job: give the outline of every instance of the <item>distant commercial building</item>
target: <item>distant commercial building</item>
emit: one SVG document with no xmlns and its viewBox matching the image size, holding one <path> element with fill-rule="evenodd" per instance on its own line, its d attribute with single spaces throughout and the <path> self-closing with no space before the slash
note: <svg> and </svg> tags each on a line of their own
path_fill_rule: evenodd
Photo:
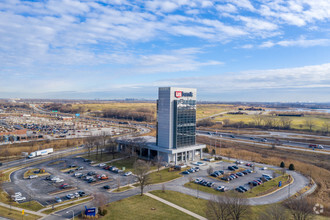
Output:
<svg viewBox="0 0 330 220">
<path fill-rule="evenodd" d="M 156 140 L 152 137 L 139 138 L 137 142 L 144 143 L 137 147 L 136 152 L 141 156 L 149 159 L 160 158 L 166 162 L 175 164 L 184 163 L 189 161 L 193 161 L 202 157 L 202 149 L 206 147 L 206 145 L 196 144 L 196 89 L 186 88 L 164 87 L 160 87 L 159 90 L 157 104 L 157 131 Z M 122 141 L 120 143 L 124 146 L 126 142 Z"/>
</svg>

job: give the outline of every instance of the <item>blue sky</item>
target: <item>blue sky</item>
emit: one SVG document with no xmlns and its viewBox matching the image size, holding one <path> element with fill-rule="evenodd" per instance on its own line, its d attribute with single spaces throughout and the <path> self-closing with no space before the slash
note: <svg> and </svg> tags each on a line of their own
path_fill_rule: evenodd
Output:
<svg viewBox="0 0 330 220">
<path fill-rule="evenodd" d="M 194 87 L 198 89 L 198 99 L 214 101 L 281 101 L 288 102 L 303 101 L 330 102 L 330 1 L 326 0 L 216 0 L 212 1 L 202 0 L 103 0 L 93 1 L 59 0 L 39 1 L 1 0 L 0 5 L 0 98 L 59 98 L 104 99 L 135 98 L 156 99 L 158 86 Z"/>
</svg>

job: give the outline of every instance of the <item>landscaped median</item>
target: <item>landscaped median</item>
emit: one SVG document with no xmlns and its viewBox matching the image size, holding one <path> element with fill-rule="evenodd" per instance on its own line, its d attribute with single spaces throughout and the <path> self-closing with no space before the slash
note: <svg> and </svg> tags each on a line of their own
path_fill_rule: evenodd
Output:
<svg viewBox="0 0 330 220">
<path fill-rule="evenodd" d="M 135 188 L 131 186 L 124 186 L 122 187 L 121 187 L 118 189 L 119 188 L 111 190 L 110 192 L 114 193 L 118 193 L 126 191 Z"/>
<path fill-rule="evenodd" d="M 24 173 L 24 177 L 25 179 L 30 178 L 28 177 L 34 175 L 39 177 L 40 176 L 46 176 L 51 174 L 48 174 L 50 173 L 39 171 L 43 169 L 35 168 L 31 168 L 33 169 L 30 169 Z"/>
<path fill-rule="evenodd" d="M 57 205 L 58 206 L 53 208 L 49 207 L 50 208 L 43 211 L 42 212 L 42 213 L 47 214 L 49 214 L 66 208 L 77 205 L 83 203 L 87 202 L 93 199 L 92 197 L 89 197 L 85 198 L 78 198 L 73 200 L 62 202 L 63 204 L 60 203 L 55 205 Z"/>
<path fill-rule="evenodd" d="M 261 196 L 272 193 L 273 192 L 277 190 L 282 188 L 287 185 L 293 180 L 291 176 L 287 174 L 286 174 L 275 178 L 269 181 L 265 182 L 260 185 L 254 187 L 247 192 L 245 194 L 246 197 L 256 197 Z M 280 181 L 282 182 L 282 183 L 281 187 L 278 186 Z"/>
</svg>

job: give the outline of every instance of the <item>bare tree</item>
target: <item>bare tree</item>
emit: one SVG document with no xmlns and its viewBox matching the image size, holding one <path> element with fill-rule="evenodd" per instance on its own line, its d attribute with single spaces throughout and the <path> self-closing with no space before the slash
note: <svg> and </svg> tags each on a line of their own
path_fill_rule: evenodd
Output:
<svg viewBox="0 0 330 220">
<path fill-rule="evenodd" d="M 262 118 L 264 117 L 260 114 L 254 114 L 252 118 L 256 127 L 261 127 L 264 119 Z"/>
<path fill-rule="evenodd" d="M 311 133 L 312 129 L 315 125 L 315 124 L 312 118 L 308 117 L 309 118 L 306 118 L 304 122 L 305 122 L 305 124 L 308 128 Z"/>
<path fill-rule="evenodd" d="M 96 193 L 95 195 L 94 193 L 94 197 L 93 204 L 94 206 L 100 208 L 98 209 L 102 210 L 104 209 L 106 204 L 108 203 L 106 195 L 103 193 Z"/>
<path fill-rule="evenodd" d="M 154 160 L 154 162 L 157 167 L 158 173 L 160 170 L 160 169 L 163 165 L 163 157 L 161 156 L 156 156 Z"/>
<path fill-rule="evenodd" d="M 116 180 L 117 186 L 117 190 L 119 191 L 121 184 L 121 178 L 119 175 Z"/>
<path fill-rule="evenodd" d="M 302 196 L 298 196 L 297 198 L 291 198 L 287 200 L 284 204 L 289 210 L 294 220 L 306 220 L 310 218 L 313 213 L 313 206 L 312 202 L 308 199 Z"/>
<path fill-rule="evenodd" d="M 330 123 L 325 121 L 322 125 L 322 130 L 325 135 L 328 135 L 329 133 Z"/>
<path fill-rule="evenodd" d="M 134 174 L 135 174 L 140 186 L 141 193 L 141 197 L 143 195 L 143 191 L 146 186 L 149 185 L 150 181 L 149 170 L 150 172 L 150 163 L 148 163 L 142 160 L 137 160 L 134 164 Z"/>
<path fill-rule="evenodd" d="M 95 142 L 96 140 L 94 136 L 89 136 L 91 137 L 87 137 L 84 141 L 86 146 L 88 150 L 88 154 L 90 158 L 90 154 L 95 145 Z"/>
<path fill-rule="evenodd" d="M 235 192 L 236 193 L 226 193 L 222 196 L 218 196 L 209 201 L 208 204 L 206 211 L 207 218 L 213 220 L 224 220 L 231 219 L 238 220 L 247 215 L 248 215 L 249 211 L 249 207 L 247 203 L 247 200 L 241 195 Z"/>
<path fill-rule="evenodd" d="M 230 219 L 230 214 L 229 205 L 225 196 L 215 196 L 214 198 L 207 203 L 206 214 L 207 218 L 211 220 L 226 220 Z"/>
<path fill-rule="evenodd" d="M 281 117 L 280 119 L 280 123 L 283 129 L 290 129 L 291 127 L 292 119 L 291 119 L 288 117 Z"/>
<path fill-rule="evenodd" d="M 214 172 L 214 168 L 211 166 L 209 166 L 207 170 L 207 172 L 209 175 L 213 173 Z"/>
<path fill-rule="evenodd" d="M 265 210 L 265 212 L 261 213 L 259 216 L 259 220 L 266 220 L 264 219 L 271 220 L 284 220 L 288 219 L 288 216 L 285 209 L 282 205 L 275 203 L 276 204 L 272 205 Z"/>
<path fill-rule="evenodd" d="M 115 157 L 115 153 L 117 145 L 116 140 L 112 138 L 111 138 L 107 140 L 109 141 L 108 142 L 107 149 L 110 154 L 112 154 L 112 158 L 114 159 Z"/>
</svg>

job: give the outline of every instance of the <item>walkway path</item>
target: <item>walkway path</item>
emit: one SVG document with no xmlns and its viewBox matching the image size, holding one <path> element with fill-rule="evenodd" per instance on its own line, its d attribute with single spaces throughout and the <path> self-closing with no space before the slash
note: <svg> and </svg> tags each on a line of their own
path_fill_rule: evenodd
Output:
<svg viewBox="0 0 330 220">
<path fill-rule="evenodd" d="M 40 213 L 33 211 L 25 209 L 20 208 L 13 206 L 11 206 L 11 209 L 14 210 L 22 212 L 23 209 L 25 213 L 27 213 L 35 215 L 44 217 L 48 215 L 41 213 Z M 0 206 L 10 209 L 10 205 L 3 203 L 0 202 Z"/>
<path fill-rule="evenodd" d="M 145 195 L 146 195 L 165 204 L 185 213 L 198 219 L 204 220 L 208 220 L 207 219 L 197 214 L 190 211 L 179 206 L 168 201 L 154 195 L 149 193 L 145 193 Z"/>
</svg>

